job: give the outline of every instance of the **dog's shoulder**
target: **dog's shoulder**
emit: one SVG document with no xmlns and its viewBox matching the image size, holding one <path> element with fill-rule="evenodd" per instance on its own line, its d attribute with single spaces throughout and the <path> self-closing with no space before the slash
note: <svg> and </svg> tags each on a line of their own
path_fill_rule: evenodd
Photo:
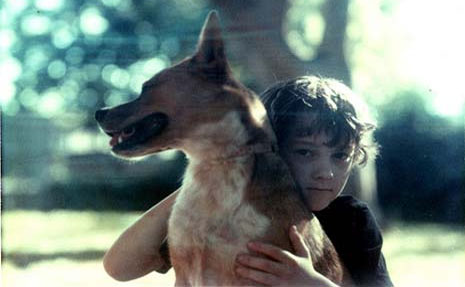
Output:
<svg viewBox="0 0 465 287">
<path fill-rule="evenodd" d="M 280 193 L 295 189 L 296 188 L 294 180 L 287 165 L 277 153 L 273 152 L 261 153 L 255 154 L 255 160 L 252 174 L 252 178 L 250 182 L 251 188 L 257 188 L 264 189 L 268 193 Z"/>
</svg>

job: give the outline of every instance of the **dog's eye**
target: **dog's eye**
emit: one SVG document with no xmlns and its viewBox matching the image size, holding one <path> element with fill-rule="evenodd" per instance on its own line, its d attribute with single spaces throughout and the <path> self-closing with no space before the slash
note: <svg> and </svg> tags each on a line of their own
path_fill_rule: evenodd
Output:
<svg viewBox="0 0 465 287">
<path fill-rule="evenodd" d="M 145 83 L 147 84 L 143 84 L 141 92 L 142 94 L 150 91 L 154 85 L 155 84 L 149 83 Z"/>
<path fill-rule="evenodd" d="M 149 89 L 150 91 L 150 86 L 143 86 L 141 92 L 142 94 L 148 92 Z"/>
</svg>

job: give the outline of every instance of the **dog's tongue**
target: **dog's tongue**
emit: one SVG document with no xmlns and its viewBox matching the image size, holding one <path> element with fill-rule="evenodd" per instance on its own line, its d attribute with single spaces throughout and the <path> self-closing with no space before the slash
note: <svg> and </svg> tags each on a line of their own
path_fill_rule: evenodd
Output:
<svg viewBox="0 0 465 287">
<path fill-rule="evenodd" d="M 120 135 L 118 132 L 117 134 L 113 135 L 113 136 L 110 141 L 109 143 L 111 147 L 115 146 L 118 142 L 118 139 Z"/>
</svg>

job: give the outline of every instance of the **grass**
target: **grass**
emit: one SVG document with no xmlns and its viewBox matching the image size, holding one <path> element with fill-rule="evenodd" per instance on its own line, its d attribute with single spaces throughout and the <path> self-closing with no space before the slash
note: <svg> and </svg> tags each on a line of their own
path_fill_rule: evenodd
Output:
<svg viewBox="0 0 465 287">
<path fill-rule="evenodd" d="M 4 212 L 2 222 L 4 233 L 3 247 L 7 253 L 38 253 L 77 252 L 92 249 L 105 250 L 121 231 L 135 221 L 140 214 L 138 213 L 126 213 L 122 214 L 111 212 L 89 212 L 67 211 L 43 212 L 31 211 Z"/>
<path fill-rule="evenodd" d="M 126 227 L 136 220 L 140 213 L 132 213 L 55 211 L 51 212 L 19 211 L 7 212 L 2 215 L 2 244 L 3 256 L 1 282 L 4 287 L 35 286 L 59 287 L 66 286 L 123 286 L 127 287 L 138 286 L 172 286 L 174 281 L 172 271 L 166 275 L 151 274 L 136 280 L 123 283 L 114 281 L 104 272 L 101 262 L 102 257 L 105 251 Z M 457 227 L 429 224 L 404 224 L 396 223 L 384 232 L 384 252 L 391 276 L 396 286 L 465 286 L 465 236 L 463 227 Z"/>
<path fill-rule="evenodd" d="M 396 224 L 384 233 L 384 242 L 383 251 L 392 278 L 396 286 L 465 286 L 465 236 L 463 227 L 438 225 L 432 224 Z"/>
</svg>

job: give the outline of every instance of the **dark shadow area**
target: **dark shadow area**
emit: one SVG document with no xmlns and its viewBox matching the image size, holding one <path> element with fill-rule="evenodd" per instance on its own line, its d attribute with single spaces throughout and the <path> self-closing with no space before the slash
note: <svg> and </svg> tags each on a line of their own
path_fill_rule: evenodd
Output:
<svg viewBox="0 0 465 287">
<path fill-rule="evenodd" d="M 60 259 L 67 259 L 75 261 L 79 261 L 100 260 L 104 257 L 105 251 L 99 250 L 87 250 L 89 251 L 69 252 L 60 252 L 48 254 L 34 253 L 22 253 L 16 252 L 5 254 L 2 259 L 6 262 L 9 262 L 21 268 L 27 268 L 29 265 L 43 261 L 46 261 Z"/>
<path fill-rule="evenodd" d="M 376 134 L 376 138 L 381 146 L 381 153 L 377 163 L 377 176 L 379 200 L 384 212 L 388 217 L 411 221 L 451 223 L 461 224 L 465 221 L 464 160 L 464 132 L 463 125 L 454 124 L 447 120 L 430 114 L 425 109 L 426 104 L 416 92 L 408 91 L 394 99 L 382 113 L 384 123 Z"/>
</svg>

